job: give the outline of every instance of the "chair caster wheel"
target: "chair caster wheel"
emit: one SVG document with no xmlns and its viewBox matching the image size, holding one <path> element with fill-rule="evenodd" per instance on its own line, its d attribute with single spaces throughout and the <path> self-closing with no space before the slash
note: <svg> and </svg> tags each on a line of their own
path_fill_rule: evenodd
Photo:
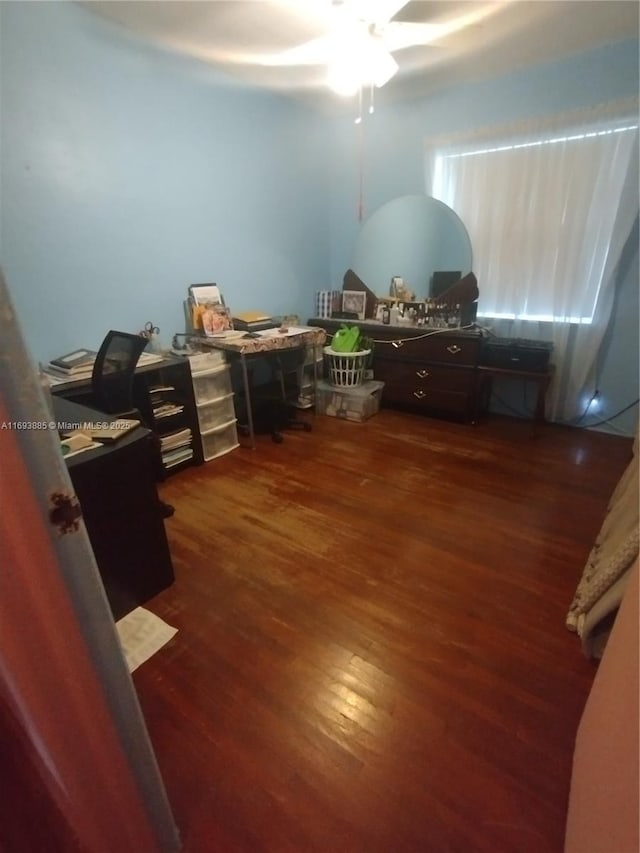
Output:
<svg viewBox="0 0 640 853">
<path fill-rule="evenodd" d="M 160 513 L 163 518 L 168 518 L 174 516 L 175 509 L 173 506 L 162 501 L 160 501 Z"/>
<path fill-rule="evenodd" d="M 275 443 L 279 444 L 283 442 L 283 436 L 279 434 L 273 434 L 272 437 L 272 441 Z"/>
</svg>

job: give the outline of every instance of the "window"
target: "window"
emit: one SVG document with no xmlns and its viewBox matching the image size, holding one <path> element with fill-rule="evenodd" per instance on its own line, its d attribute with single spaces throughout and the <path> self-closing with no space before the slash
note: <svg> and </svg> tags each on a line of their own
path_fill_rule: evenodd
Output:
<svg viewBox="0 0 640 853">
<path fill-rule="evenodd" d="M 478 316 L 542 322 L 592 324 L 599 298 L 622 193 L 639 128 L 635 122 L 619 122 L 615 125 L 583 128 L 480 145 L 438 149 L 433 162 L 431 194 L 455 210 L 468 229 L 473 247 L 474 265 L 480 288 Z"/>
</svg>

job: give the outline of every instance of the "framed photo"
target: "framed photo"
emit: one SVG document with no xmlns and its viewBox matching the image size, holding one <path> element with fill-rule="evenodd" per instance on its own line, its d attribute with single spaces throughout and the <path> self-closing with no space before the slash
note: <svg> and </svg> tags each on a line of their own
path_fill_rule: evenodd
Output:
<svg viewBox="0 0 640 853">
<path fill-rule="evenodd" d="M 195 284 L 189 285 L 189 295 L 195 305 L 224 305 L 224 299 L 217 284 L 213 283 L 209 284 Z"/>
<path fill-rule="evenodd" d="M 233 327 L 229 309 L 222 305 L 208 305 L 203 311 L 201 316 L 203 329 L 207 337 L 214 337 L 231 330 Z"/>
<path fill-rule="evenodd" d="M 357 318 L 361 320 L 365 319 L 366 303 L 366 291 L 352 291 L 344 290 L 342 293 L 342 311 L 356 314 Z"/>
</svg>

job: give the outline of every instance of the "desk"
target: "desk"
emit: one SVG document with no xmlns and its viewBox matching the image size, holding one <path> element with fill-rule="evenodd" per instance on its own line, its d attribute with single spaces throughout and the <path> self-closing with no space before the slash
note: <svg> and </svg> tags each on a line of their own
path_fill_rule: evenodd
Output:
<svg viewBox="0 0 640 853">
<path fill-rule="evenodd" d="M 246 406 L 250 446 L 255 449 L 255 438 L 251 399 L 251 392 L 247 366 L 247 360 L 254 358 L 261 358 L 282 350 L 314 347 L 314 393 L 317 380 L 317 360 L 315 350 L 325 342 L 326 334 L 323 329 L 312 327 L 297 327 L 288 334 L 281 334 L 276 329 L 260 333 L 258 338 L 215 338 L 197 337 L 197 343 L 204 347 L 222 350 L 232 358 L 238 359 L 241 367 Z"/>
<path fill-rule="evenodd" d="M 537 387 L 536 405 L 532 425 L 532 435 L 536 435 L 537 427 L 542 425 L 545 421 L 545 405 L 547 392 L 555 371 L 555 366 L 551 363 L 545 371 L 531 371 L 516 369 L 509 369 L 480 365 L 477 369 L 477 388 L 476 399 L 478 408 L 482 402 L 488 405 L 493 378 L 504 379 L 515 379 L 534 382 Z"/>
<path fill-rule="evenodd" d="M 82 509 L 83 518 L 114 619 L 118 619 L 173 583 L 174 573 L 155 482 L 154 453 L 151 431 L 143 427 L 138 427 L 113 443 L 75 455 L 66 460 L 71 480 Z M 96 420 L 109 421 L 113 418 L 67 400 L 53 397 L 54 416 L 58 422 L 79 423 Z"/>
<path fill-rule="evenodd" d="M 175 431 L 186 428 L 191 429 L 192 443 L 192 456 L 175 465 L 163 465 L 162 475 L 167 476 L 176 472 L 191 464 L 201 464 L 203 460 L 196 405 L 194 396 L 190 365 L 187 358 L 168 356 L 158 362 L 138 367 L 135 372 L 133 386 L 133 399 L 135 407 L 140 411 L 144 423 L 160 438 Z M 85 405 L 92 406 L 91 379 L 78 380 L 80 381 L 56 382 L 51 388 L 53 395 Z M 167 418 L 157 418 L 154 413 L 154 401 L 151 393 L 153 388 L 159 386 L 171 389 L 163 393 L 161 402 L 169 401 L 177 403 L 183 408 L 174 416 Z"/>
</svg>

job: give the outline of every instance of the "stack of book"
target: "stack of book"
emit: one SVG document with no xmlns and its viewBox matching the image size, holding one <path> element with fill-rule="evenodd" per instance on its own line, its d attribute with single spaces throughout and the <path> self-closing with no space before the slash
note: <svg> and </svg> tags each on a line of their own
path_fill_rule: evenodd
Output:
<svg viewBox="0 0 640 853">
<path fill-rule="evenodd" d="M 190 428 L 184 428 L 160 437 L 162 459 L 163 463 L 166 468 L 172 467 L 193 457 L 192 440 L 192 432 Z"/>
<path fill-rule="evenodd" d="M 79 349 L 49 361 L 43 368 L 49 379 L 54 383 L 73 382 L 91 379 L 97 352 L 89 348 Z M 143 352 L 138 359 L 137 366 L 140 367 L 157 363 L 163 361 L 163 355 L 151 352 Z"/>
<path fill-rule="evenodd" d="M 254 332 L 261 331 L 277 327 L 279 323 L 273 320 L 271 316 L 263 312 L 255 311 L 239 313 L 232 317 L 233 326 L 235 330 L 241 330 L 249 332 Z"/>
<path fill-rule="evenodd" d="M 165 399 L 162 395 L 166 393 L 171 394 L 175 394 L 176 390 L 174 386 L 170 385 L 158 385 L 149 389 L 153 414 L 156 420 L 174 416 L 184 411 L 184 404 L 175 401 L 171 399 Z"/>
<path fill-rule="evenodd" d="M 45 368 L 47 372 L 63 381 L 73 381 L 91 378 L 93 367 L 97 354 L 95 351 L 87 349 L 78 349 L 66 355 L 53 359 L 47 364 Z"/>
<path fill-rule="evenodd" d="M 184 411 L 184 405 L 170 402 L 163 402 L 153 406 L 153 414 L 155 419 L 160 419 L 174 416 Z"/>
</svg>

